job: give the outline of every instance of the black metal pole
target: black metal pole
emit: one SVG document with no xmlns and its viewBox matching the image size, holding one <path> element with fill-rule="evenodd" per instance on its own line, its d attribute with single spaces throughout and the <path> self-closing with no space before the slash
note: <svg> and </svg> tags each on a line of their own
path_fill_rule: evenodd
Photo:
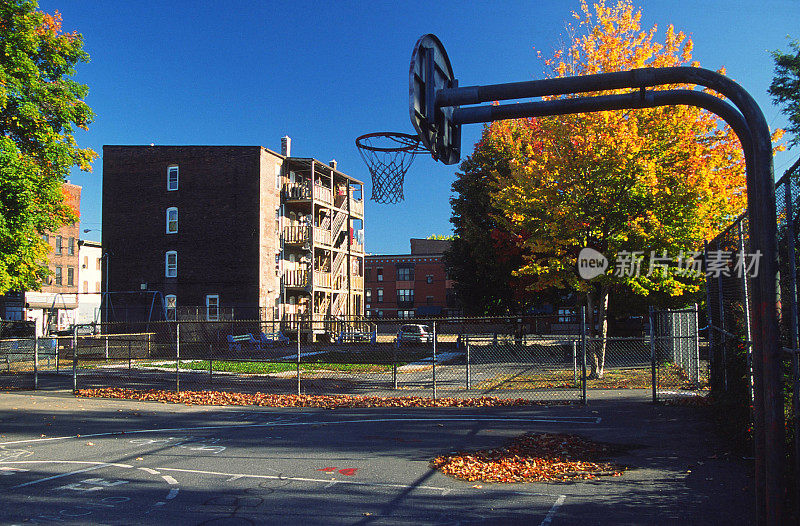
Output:
<svg viewBox="0 0 800 526">
<path fill-rule="evenodd" d="M 657 394 L 657 377 L 656 354 L 655 327 L 655 318 L 653 306 L 649 306 L 650 341 L 651 376 L 652 392 L 652 399 L 653 403 L 657 403 L 658 399 Z"/>
<path fill-rule="evenodd" d="M 757 520 L 758 524 L 780 524 L 783 516 L 782 474 L 784 458 L 784 423 L 782 389 L 782 360 L 776 311 L 777 237 L 775 197 L 770 132 L 762 112 L 750 94 L 730 79 L 713 71 L 691 67 L 644 68 L 621 72 L 485 86 L 463 87 L 436 91 L 436 107 L 442 107 L 550 95 L 599 92 L 612 89 L 639 88 L 639 100 L 630 95 L 600 97 L 597 105 L 583 101 L 572 103 L 563 99 L 539 103 L 526 103 L 525 114 L 516 113 L 510 109 L 454 108 L 454 123 L 479 122 L 504 118 L 579 112 L 656 106 L 670 104 L 689 104 L 710 109 L 727 121 L 738 135 L 745 153 L 751 252 L 761 254 L 759 274 L 754 278 L 753 305 L 759 315 L 753 318 L 754 388 L 754 425 L 756 468 Z M 681 93 L 645 92 L 643 88 L 683 83 L 704 86 L 728 98 L 741 113 L 730 111 L 730 104 L 710 100 L 713 96 L 687 90 L 673 90 Z M 607 97 L 629 98 L 629 105 Z M 473 121 L 465 118 L 469 113 L 482 119 Z M 541 113 L 530 113 L 536 110 L 536 105 L 545 105 Z"/>
</svg>

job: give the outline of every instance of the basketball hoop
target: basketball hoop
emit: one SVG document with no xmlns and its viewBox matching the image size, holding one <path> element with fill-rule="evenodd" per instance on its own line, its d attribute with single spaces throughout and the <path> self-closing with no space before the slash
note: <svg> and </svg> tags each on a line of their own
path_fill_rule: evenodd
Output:
<svg viewBox="0 0 800 526">
<path fill-rule="evenodd" d="M 372 194 L 371 199 L 382 204 L 392 204 L 404 200 L 403 189 L 404 176 L 413 162 L 415 154 L 430 152 L 420 144 L 419 136 L 396 132 L 376 132 L 363 135 L 356 139 L 356 145 L 362 158 L 367 165 L 372 177 Z"/>
</svg>

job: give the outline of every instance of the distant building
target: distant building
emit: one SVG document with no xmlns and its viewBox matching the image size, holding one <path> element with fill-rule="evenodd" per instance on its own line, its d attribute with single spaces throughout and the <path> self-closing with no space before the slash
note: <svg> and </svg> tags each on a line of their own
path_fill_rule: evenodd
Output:
<svg viewBox="0 0 800 526">
<path fill-rule="evenodd" d="M 313 315 L 317 319 L 347 315 L 363 315 L 363 226 L 364 216 L 363 183 L 337 170 L 334 161 L 325 164 L 314 159 L 291 157 L 288 136 L 281 154 L 259 146 L 103 146 L 103 249 L 111 304 L 118 321 L 130 315 L 139 302 L 138 318 L 146 317 L 152 295 L 159 295 L 166 319 L 293 319 Z"/>
<path fill-rule="evenodd" d="M 82 324 L 100 322 L 99 310 L 101 305 L 102 295 L 102 245 L 98 242 L 86 240 L 79 240 L 79 285 L 77 323 Z"/>
<path fill-rule="evenodd" d="M 450 247 L 450 240 L 411 239 L 411 254 L 395 255 L 366 255 L 365 260 L 365 299 L 367 316 L 383 318 L 408 318 L 432 316 L 456 316 L 462 313 L 456 298 L 452 280 L 448 279 L 442 255 Z"/>
<path fill-rule="evenodd" d="M 13 321 L 34 321 L 37 334 L 42 335 L 58 330 L 67 329 L 74 323 L 77 305 L 79 262 L 78 248 L 79 222 L 71 224 L 63 226 L 56 231 L 42 235 L 51 248 L 48 260 L 49 276 L 38 291 L 18 291 L 9 293 L 0 298 L 0 318 Z M 75 214 L 80 216 L 81 187 L 66 182 L 63 186 L 65 197 L 65 204 L 74 210 Z"/>
</svg>

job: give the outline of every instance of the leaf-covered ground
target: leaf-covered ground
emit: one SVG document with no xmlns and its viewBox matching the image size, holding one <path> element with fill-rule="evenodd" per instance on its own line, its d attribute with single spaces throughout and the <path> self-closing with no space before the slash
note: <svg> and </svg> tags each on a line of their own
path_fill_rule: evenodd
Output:
<svg viewBox="0 0 800 526">
<path fill-rule="evenodd" d="M 580 377 L 576 383 L 573 370 L 554 369 L 530 374 L 502 374 L 483 381 L 477 387 L 481 389 L 532 389 L 555 388 L 575 388 L 580 385 Z M 593 379 L 587 379 L 587 389 L 637 389 L 650 388 L 652 384 L 652 371 L 648 368 L 618 368 L 605 370 L 603 378 Z M 657 380 L 659 387 L 670 386 L 679 389 L 696 389 L 682 368 L 672 365 L 659 367 L 657 374 Z M 707 386 L 707 379 L 701 377 L 701 390 Z"/>
<path fill-rule="evenodd" d="M 542 482 L 588 480 L 603 476 L 621 476 L 625 468 L 618 465 L 602 461 L 615 453 L 619 448 L 606 444 L 596 443 L 575 435 L 542 433 L 542 434 L 529 433 L 518 437 L 502 448 L 450 454 L 437 457 L 431 462 L 432 467 L 447 475 L 464 480 L 498 483 Z"/>
<path fill-rule="evenodd" d="M 251 405 L 273 407 L 307 407 L 333 409 L 339 408 L 408 407 L 502 407 L 532 405 L 553 405 L 552 401 L 547 403 L 523 399 L 503 399 L 492 397 L 466 398 L 444 398 L 357 396 L 287 395 L 257 393 L 243 393 L 216 391 L 194 391 L 138 390 L 118 388 L 79 389 L 75 394 L 80 397 L 110 398 L 161 402 L 166 403 L 181 403 L 191 405 Z"/>
</svg>

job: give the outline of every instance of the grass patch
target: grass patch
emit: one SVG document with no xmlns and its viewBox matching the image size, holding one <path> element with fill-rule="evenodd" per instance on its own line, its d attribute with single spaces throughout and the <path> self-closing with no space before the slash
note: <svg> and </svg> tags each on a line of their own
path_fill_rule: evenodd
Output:
<svg viewBox="0 0 800 526">
<path fill-rule="evenodd" d="M 228 372 L 248 374 L 263 374 L 278 373 L 296 370 L 297 364 L 292 362 L 269 362 L 247 361 L 218 361 L 214 360 L 213 365 L 214 372 Z M 316 371 L 321 370 L 359 373 L 370 372 L 380 372 L 391 370 L 391 365 L 332 363 L 301 363 L 300 368 L 304 371 Z M 180 369 L 200 370 L 209 371 L 209 360 L 192 360 L 180 363 Z M 139 363 L 140 367 L 154 367 L 170 370 L 175 368 L 174 364 L 165 364 L 161 362 Z"/>
</svg>

